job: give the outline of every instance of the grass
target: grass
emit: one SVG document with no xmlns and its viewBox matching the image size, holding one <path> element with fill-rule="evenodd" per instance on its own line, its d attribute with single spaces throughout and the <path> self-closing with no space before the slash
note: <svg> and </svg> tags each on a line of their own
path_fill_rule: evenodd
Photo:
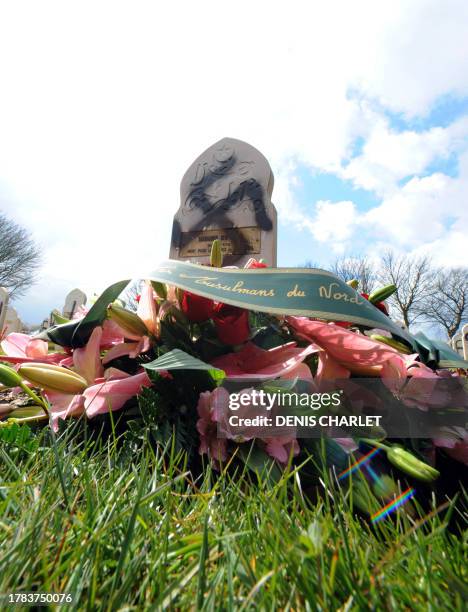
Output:
<svg viewBox="0 0 468 612">
<path fill-rule="evenodd" d="M 351 491 L 340 490 L 324 468 L 317 489 L 304 490 L 298 471 L 291 470 L 275 485 L 266 473 L 258 476 L 237 466 L 218 474 L 206 466 L 197 476 L 187 469 L 186 457 L 170 449 L 164 454 L 143 438 L 140 442 L 129 436 L 86 437 L 73 425 L 60 434 L 54 448 L 45 429 L 21 438 L 20 443 L 0 443 L 0 594 L 22 591 L 71 592 L 76 599 L 70 609 L 93 610 L 144 609 L 267 610 L 461 610 L 466 599 L 466 538 L 448 528 L 448 520 L 458 513 L 453 503 L 441 513 L 434 501 L 430 509 L 411 517 L 403 510 L 394 518 L 371 525 L 350 510 Z"/>
</svg>

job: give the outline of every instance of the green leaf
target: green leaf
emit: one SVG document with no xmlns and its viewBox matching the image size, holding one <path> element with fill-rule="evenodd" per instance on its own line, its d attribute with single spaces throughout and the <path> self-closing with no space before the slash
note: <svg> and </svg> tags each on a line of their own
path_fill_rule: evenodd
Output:
<svg viewBox="0 0 468 612">
<path fill-rule="evenodd" d="M 294 378 L 295 379 L 278 379 L 265 382 L 262 387 L 266 392 L 273 393 L 282 393 L 290 392 L 296 387 L 298 379 Z"/>
<path fill-rule="evenodd" d="M 267 325 L 267 326 L 259 328 L 255 333 L 252 339 L 253 343 L 259 347 L 268 350 L 283 345 L 285 342 L 285 338 L 281 335 L 280 331 L 277 326 Z M 255 318 L 256 313 L 251 313 L 251 318 Z"/>
<path fill-rule="evenodd" d="M 62 316 L 60 312 L 56 309 L 54 309 L 51 314 L 54 321 L 56 325 L 66 324 L 67 323 L 71 322 L 71 320 L 67 318 Z"/>
<path fill-rule="evenodd" d="M 130 281 L 128 280 L 123 280 L 112 285 L 103 292 L 90 309 L 86 316 L 79 320 L 50 327 L 36 337 L 63 346 L 74 348 L 83 347 L 88 340 L 94 328 L 102 323 L 106 317 L 108 305 L 114 301 L 126 287 Z"/>
<path fill-rule="evenodd" d="M 43 420 L 45 416 L 44 410 L 39 406 L 33 405 L 29 405 L 16 408 L 12 412 L 8 414 L 8 418 L 22 419 L 27 418 L 37 418 Z"/>
<path fill-rule="evenodd" d="M 207 371 L 217 383 L 221 382 L 225 377 L 225 372 L 209 364 L 178 349 L 174 349 L 151 362 L 146 364 L 142 364 L 145 369 L 156 371 L 187 370 L 198 370 Z"/>
<path fill-rule="evenodd" d="M 192 343 L 190 336 L 187 330 L 177 322 L 169 323 L 163 320 L 161 323 L 161 340 L 166 347 L 170 350 L 177 348 L 182 347 L 185 352 L 190 353 L 195 352 Z"/>
</svg>

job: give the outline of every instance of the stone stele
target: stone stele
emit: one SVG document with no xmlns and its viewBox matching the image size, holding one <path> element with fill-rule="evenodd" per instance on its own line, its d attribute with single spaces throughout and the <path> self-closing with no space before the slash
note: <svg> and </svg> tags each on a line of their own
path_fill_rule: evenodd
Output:
<svg viewBox="0 0 468 612">
<path fill-rule="evenodd" d="M 257 149 L 242 141 L 230 138 L 224 138 L 209 148 L 196 159 L 183 176 L 181 183 L 181 204 L 174 218 L 169 258 L 205 264 L 209 264 L 211 244 L 215 238 L 220 239 L 224 256 L 223 265 L 243 266 L 249 258 L 264 259 L 268 266 L 275 267 L 277 262 L 277 212 L 271 201 L 274 180 L 273 173 L 267 160 Z"/>
<path fill-rule="evenodd" d="M 7 289 L 3 287 L 0 287 L 0 336 L 1 338 L 3 328 L 5 323 L 7 309 L 8 305 L 9 297 L 9 293 Z"/>
<path fill-rule="evenodd" d="M 68 293 L 65 299 L 65 304 L 62 311 L 62 315 L 67 318 L 72 319 L 75 314 L 76 314 L 77 310 L 86 304 L 87 298 L 85 293 L 79 289 L 74 289 Z"/>
</svg>

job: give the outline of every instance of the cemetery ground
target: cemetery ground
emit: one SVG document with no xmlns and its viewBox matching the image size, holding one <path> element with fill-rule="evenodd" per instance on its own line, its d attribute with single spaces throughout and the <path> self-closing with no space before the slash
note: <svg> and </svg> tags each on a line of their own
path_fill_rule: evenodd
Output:
<svg viewBox="0 0 468 612">
<path fill-rule="evenodd" d="M 31 591 L 71 593 L 75 601 L 67 609 L 224 609 L 354 610 L 381 609 L 462 609 L 468 593 L 463 579 L 466 571 L 466 542 L 461 531 L 460 499 L 429 501 L 429 508 L 417 508 L 413 519 L 405 512 L 373 525 L 350 509 L 352 490 L 346 493 L 333 485 L 330 473 L 323 468 L 316 488 L 303 491 L 298 470 L 287 471 L 278 483 L 273 483 L 267 475 L 226 468 L 220 474 L 206 465 L 197 474 L 187 469 L 186 455 L 168 447 L 165 453 L 147 441 L 145 432 L 121 432 L 112 420 L 108 436 L 92 436 L 76 422 L 65 424 L 54 443 L 47 428 L 26 428 L 0 447 L 0 549 L 0 594 Z"/>
</svg>

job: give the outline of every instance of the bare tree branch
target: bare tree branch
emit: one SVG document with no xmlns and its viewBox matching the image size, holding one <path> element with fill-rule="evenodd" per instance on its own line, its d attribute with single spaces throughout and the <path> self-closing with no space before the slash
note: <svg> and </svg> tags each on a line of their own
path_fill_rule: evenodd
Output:
<svg viewBox="0 0 468 612">
<path fill-rule="evenodd" d="M 458 268 L 454 269 L 441 269 L 436 272 L 432 289 L 427 301 L 425 312 L 426 319 L 431 322 L 436 323 L 444 329 L 450 339 L 454 336 L 464 323 L 468 322 L 468 269 L 464 268 Z"/>
<path fill-rule="evenodd" d="M 427 301 L 431 294 L 434 278 L 434 273 L 430 258 L 424 256 L 417 258 L 407 255 L 398 256 L 390 250 L 382 255 L 378 278 L 382 285 L 393 284 L 397 287 L 397 291 L 388 299 L 390 306 L 397 310 L 403 320 L 406 327 L 425 317 L 427 306 Z"/>
<path fill-rule="evenodd" d="M 375 289 L 376 273 L 376 269 L 374 263 L 365 256 L 359 255 L 354 256 L 346 256 L 336 259 L 329 270 L 345 281 L 356 279 L 359 281 L 359 291 L 369 294 Z"/>
<path fill-rule="evenodd" d="M 302 266 L 302 267 L 309 268 L 322 268 L 322 267 L 318 262 L 311 260 L 307 260 Z"/>
<path fill-rule="evenodd" d="M 41 255 L 40 250 L 27 230 L 18 225 L 0 213 L 0 286 L 4 286 L 9 290 L 11 294 L 17 297 L 23 293 L 34 283 L 36 274 L 41 264 Z"/>
</svg>

